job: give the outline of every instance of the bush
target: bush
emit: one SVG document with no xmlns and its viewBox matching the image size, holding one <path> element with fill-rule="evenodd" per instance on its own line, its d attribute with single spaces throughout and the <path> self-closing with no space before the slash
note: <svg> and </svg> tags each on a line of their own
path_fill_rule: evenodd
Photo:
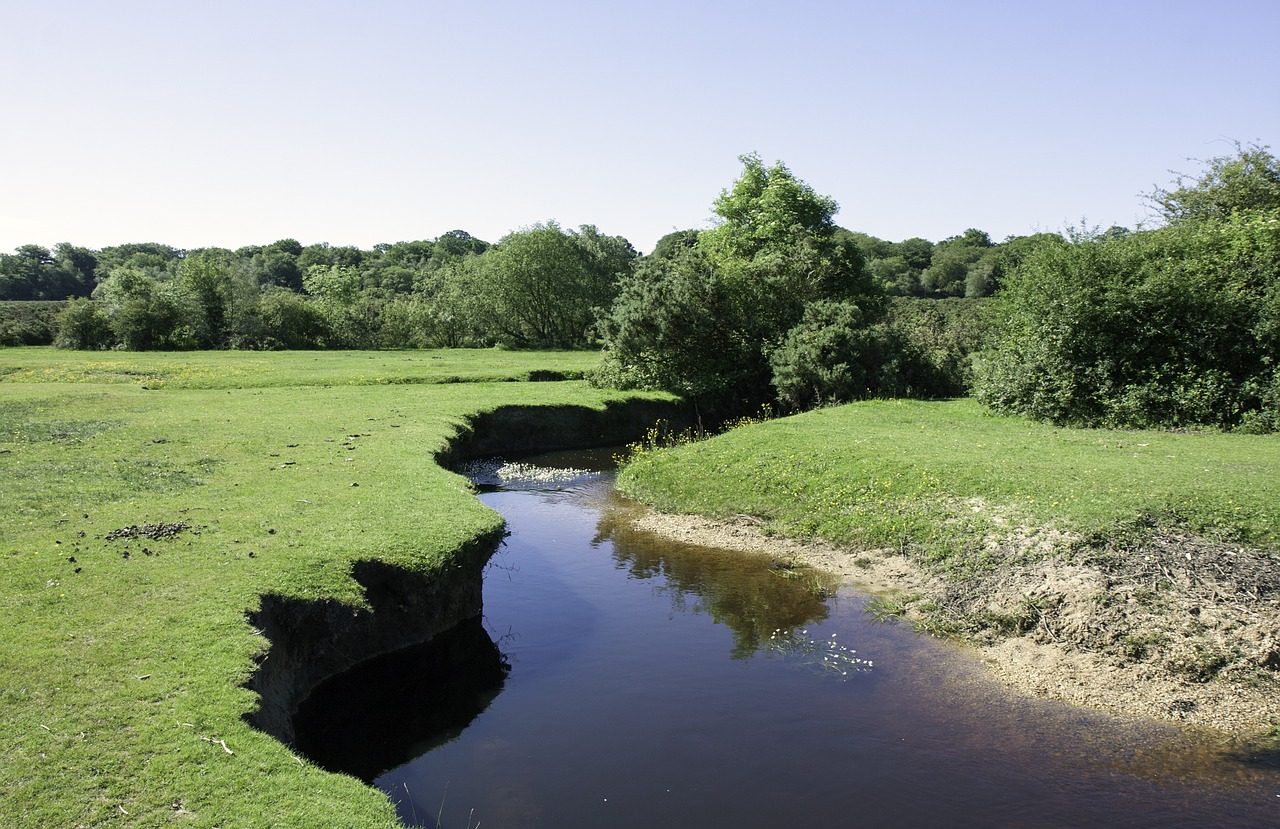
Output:
<svg viewBox="0 0 1280 829">
<path fill-rule="evenodd" d="M 998 411 L 1071 425 L 1176 428 L 1202 426 L 1258 429 L 1275 423 L 1280 309 L 1280 213 L 1274 210 L 1108 238 L 1078 238 L 1070 245 L 1040 247 L 1011 275 L 996 307 L 1004 329 L 977 363 L 975 391 L 980 401 Z"/>
<path fill-rule="evenodd" d="M 789 406 L 801 409 L 871 397 L 884 387 L 895 384 L 896 362 L 889 355 L 894 351 L 883 325 L 873 329 L 866 325 L 865 314 L 855 303 L 820 301 L 808 305 L 801 322 L 790 330 L 782 344 L 771 354 L 772 380 L 779 401 Z"/>
<path fill-rule="evenodd" d="M 274 288 L 264 292 L 253 312 L 256 322 L 253 326 L 253 334 L 240 343 L 240 347 L 273 350 L 305 350 L 321 348 L 328 334 L 324 316 L 316 303 L 287 289 Z"/>
<path fill-rule="evenodd" d="M 47 345 L 54 343 L 57 329 L 57 317 L 67 304 L 61 301 L 0 301 L 0 346 Z"/>
<path fill-rule="evenodd" d="M 111 348 L 116 342 L 108 316 L 92 301 L 82 298 L 69 301 L 57 320 L 58 332 L 54 343 L 58 348 L 80 350 L 97 350 Z"/>
<path fill-rule="evenodd" d="M 972 357 L 988 345 L 993 335 L 995 307 L 990 299 L 947 299 L 939 300 L 899 297 L 892 300 L 882 326 L 885 330 L 882 338 L 891 349 L 896 361 L 895 372 L 883 375 L 887 382 L 891 375 L 894 384 L 882 387 L 880 393 L 885 396 L 925 398 L 963 397 L 971 392 L 973 378 Z"/>
</svg>

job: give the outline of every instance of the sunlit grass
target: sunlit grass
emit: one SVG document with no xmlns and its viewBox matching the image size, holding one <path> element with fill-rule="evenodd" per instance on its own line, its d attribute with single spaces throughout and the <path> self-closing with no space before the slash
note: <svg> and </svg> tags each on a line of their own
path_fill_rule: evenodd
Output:
<svg viewBox="0 0 1280 829">
<path fill-rule="evenodd" d="M 598 353 L 581 351 L 522 352 L 493 349 L 447 349 L 363 352 L 310 351 L 275 352 L 209 351 L 187 352 L 73 352 L 34 347 L 0 349 L 0 383 L 67 383 L 128 384 L 150 389 L 173 388 L 257 388 L 303 385 L 319 386 L 475 382 L 531 379 L 579 379 L 599 362 Z"/>
<path fill-rule="evenodd" d="M 924 560 L 963 572 L 999 563 L 991 548 L 1015 535 L 1063 533 L 1086 539 L 1140 532 L 1148 525 L 1176 526 L 1221 539 L 1273 549 L 1280 548 L 1280 436 L 1061 429 L 1020 419 L 987 415 L 971 400 L 939 402 L 875 401 L 831 408 L 734 430 L 710 440 L 637 457 L 621 474 L 622 488 L 667 510 L 691 512 L 715 517 L 747 513 L 766 518 L 775 531 L 867 546 L 909 549 Z M 1033 554 L 1044 547 L 1023 543 Z"/>
<path fill-rule="evenodd" d="M 501 519 L 476 501 L 464 479 L 436 466 L 432 458 L 467 415 L 504 404 L 600 406 L 613 397 L 576 382 L 441 382 L 455 375 L 526 377 L 532 372 L 567 372 L 583 360 L 577 355 L 472 352 L 442 355 L 436 374 L 421 367 L 434 353 L 101 355 L 22 349 L 0 352 L 0 365 L 12 367 L 0 386 L 0 619 L 0 826 L 396 826 L 394 811 L 382 794 L 354 780 L 317 769 L 241 719 L 257 703 L 241 685 L 268 644 L 246 621 L 263 592 L 361 605 L 365 597 L 349 572 L 354 561 L 373 558 L 420 572 L 444 565 L 459 544 L 498 525 Z M 170 381 L 155 389 L 145 383 L 87 380 L 106 362 L 117 377 L 159 375 Z M 149 524 L 168 524 L 171 534 L 112 533 Z M 422 382 L 365 382 L 371 376 L 414 377 Z"/>
</svg>

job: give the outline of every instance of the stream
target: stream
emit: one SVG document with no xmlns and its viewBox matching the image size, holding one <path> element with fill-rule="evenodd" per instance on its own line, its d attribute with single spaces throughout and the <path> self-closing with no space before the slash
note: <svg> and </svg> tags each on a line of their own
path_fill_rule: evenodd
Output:
<svg viewBox="0 0 1280 829">
<path fill-rule="evenodd" d="M 959 645 L 917 635 L 902 624 L 878 622 L 864 610 L 869 597 L 768 557 L 675 543 L 631 528 L 639 507 L 615 493 L 606 453 L 558 453 L 480 480 L 482 500 L 505 517 L 510 535 L 484 577 L 484 614 L 425 645 L 373 660 L 317 689 L 295 718 L 299 750 L 324 767 L 361 777 L 387 792 L 407 825 L 437 827 L 721 827 L 834 826 L 882 827 L 1280 827 L 1280 767 L 1227 744 L 1156 723 L 1135 724 L 1053 702 L 1020 698 L 999 687 Z"/>
</svg>

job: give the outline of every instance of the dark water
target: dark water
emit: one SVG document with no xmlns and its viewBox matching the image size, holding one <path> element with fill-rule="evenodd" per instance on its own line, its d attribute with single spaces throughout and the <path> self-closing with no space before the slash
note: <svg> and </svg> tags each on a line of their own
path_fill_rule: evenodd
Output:
<svg viewBox="0 0 1280 829">
<path fill-rule="evenodd" d="M 506 517 L 511 535 L 486 577 L 484 619 L 461 628 L 459 638 L 384 660 L 317 693 L 309 724 L 297 722 L 303 748 L 325 765 L 371 779 L 393 799 L 406 823 L 447 827 L 759 827 L 802 826 L 917 827 L 1280 827 L 1280 769 L 1260 759 L 1162 727 L 1139 727 L 1057 704 L 1009 697 L 957 648 L 869 618 L 857 593 L 828 594 L 820 580 L 762 558 L 668 542 L 628 528 L 629 505 L 614 494 L 607 474 L 483 494 L 483 500 Z M 556 459 L 582 467 L 581 456 Z"/>
</svg>

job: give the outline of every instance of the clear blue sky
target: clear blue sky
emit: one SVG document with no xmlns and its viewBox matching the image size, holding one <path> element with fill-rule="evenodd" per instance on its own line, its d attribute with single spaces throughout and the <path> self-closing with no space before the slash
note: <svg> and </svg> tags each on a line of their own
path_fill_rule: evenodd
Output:
<svg viewBox="0 0 1280 829">
<path fill-rule="evenodd" d="M 1139 194 L 1197 167 L 1186 160 L 1230 153 L 1233 140 L 1280 146 L 1280 0 L 1132 2 L 634 2 L 271 2 L 3 0 L 0 14 L 0 249 L 67 241 L 92 247 L 152 240 L 183 247 L 260 245 L 283 237 L 361 246 L 435 236 L 458 227 L 490 242 L 517 228 L 552 219 L 627 237 L 643 253 L 670 230 L 708 225 L 712 200 L 741 172 L 737 156 L 754 150 L 840 202 L 839 224 L 895 241 L 915 235 L 938 240 L 976 226 L 996 238 L 1079 225 L 1133 225 L 1146 215 Z"/>
</svg>

